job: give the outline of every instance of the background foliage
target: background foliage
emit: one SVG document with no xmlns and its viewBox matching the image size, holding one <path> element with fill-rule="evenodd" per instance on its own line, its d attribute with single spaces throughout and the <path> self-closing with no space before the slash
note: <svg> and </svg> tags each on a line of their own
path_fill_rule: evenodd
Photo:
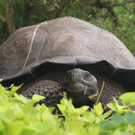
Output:
<svg viewBox="0 0 135 135">
<path fill-rule="evenodd" d="M 82 19 L 92 23 L 98 26 L 106 29 L 115 34 L 118 38 L 122 40 L 127 47 L 131 50 L 134 55 L 135 53 L 135 25 L 135 0 L 0 0 L 0 44 L 14 31 L 19 28 L 22 27 L 38 23 L 43 21 L 52 19 L 64 16 L 70 16 Z"/>
</svg>

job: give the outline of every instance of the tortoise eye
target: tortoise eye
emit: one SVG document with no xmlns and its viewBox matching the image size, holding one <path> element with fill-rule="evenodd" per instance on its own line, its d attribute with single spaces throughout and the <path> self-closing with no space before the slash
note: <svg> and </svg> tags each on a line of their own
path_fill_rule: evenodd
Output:
<svg viewBox="0 0 135 135">
<path fill-rule="evenodd" d="M 83 78 L 86 80 L 91 80 L 91 74 L 89 72 L 85 72 L 83 75 Z"/>
</svg>

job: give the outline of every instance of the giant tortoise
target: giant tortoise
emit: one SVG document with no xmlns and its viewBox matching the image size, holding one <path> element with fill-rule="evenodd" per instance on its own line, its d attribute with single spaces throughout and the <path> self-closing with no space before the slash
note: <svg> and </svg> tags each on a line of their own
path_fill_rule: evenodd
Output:
<svg viewBox="0 0 135 135">
<path fill-rule="evenodd" d="M 62 95 L 59 93 L 66 92 L 68 97 L 72 98 L 73 104 L 77 107 L 84 105 L 89 105 L 91 108 L 96 101 L 102 85 L 103 81 L 105 82 L 104 88 L 100 98 L 100 102 L 106 104 L 112 100 L 112 97 L 117 97 L 121 94 L 127 91 L 135 91 L 135 58 L 121 41 L 109 32 L 85 21 L 71 17 L 64 17 L 44 22 L 31 26 L 21 28 L 14 32 L 0 47 L 0 76 L 3 80 L 2 83 L 4 86 L 8 86 L 12 84 L 18 85 L 24 83 L 23 87 L 17 92 L 22 94 L 28 98 L 31 98 L 34 93 L 42 95 L 46 97 L 46 99 L 40 101 L 39 103 L 44 103 L 48 106 L 55 106 L 60 100 Z"/>
</svg>

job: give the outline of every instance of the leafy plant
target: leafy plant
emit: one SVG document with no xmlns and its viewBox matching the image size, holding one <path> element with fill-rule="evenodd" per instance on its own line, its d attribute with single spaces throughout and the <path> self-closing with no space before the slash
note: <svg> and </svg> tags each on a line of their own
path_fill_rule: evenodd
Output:
<svg viewBox="0 0 135 135">
<path fill-rule="evenodd" d="M 125 103 L 125 104 L 120 106 L 114 98 L 114 103 L 107 104 L 111 109 L 105 113 L 101 103 L 94 105 L 93 109 L 90 110 L 88 106 L 83 106 L 79 108 L 75 108 L 72 103 L 71 99 L 67 100 L 66 96 L 62 99 L 60 104 L 57 104 L 61 114 L 52 115 L 53 108 L 47 108 L 44 104 L 33 107 L 34 104 L 45 97 L 37 95 L 33 95 L 33 99 L 28 99 L 23 96 L 16 93 L 16 90 L 22 86 L 17 87 L 13 86 L 11 87 L 11 91 L 9 91 L 0 84 L 0 135 L 25 135 L 23 134 L 30 135 L 45 135 L 47 134 L 52 135 L 56 134 L 57 135 L 70 135 L 68 134 L 75 135 L 87 134 L 102 135 L 107 135 L 109 134 L 114 135 L 118 134 L 121 135 L 125 134 L 126 135 L 130 135 L 135 134 L 135 115 L 134 111 L 132 111 L 128 105 L 125 105 L 127 103 L 134 105 L 133 101 L 130 101 L 129 98 L 135 98 L 131 96 L 135 93 L 129 93 L 125 94 L 120 97 Z M 112 113 L 114 111 L 117 113 Z"/>
</svg>

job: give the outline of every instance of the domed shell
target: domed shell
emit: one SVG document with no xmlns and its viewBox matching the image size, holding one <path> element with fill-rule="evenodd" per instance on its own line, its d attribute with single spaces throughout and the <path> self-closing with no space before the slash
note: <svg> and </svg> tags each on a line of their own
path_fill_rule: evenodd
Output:
<svg viewBox="0 0 135 135">
<path fill-rule="evenodd" d="M 124 70 L 124 72 L 131 71 L 135 72 L 135 58 L 121 41 L 109 32 L 85 21 L 71 17 L 65 17 L 47 21 L 43 22 L 36 25 L 21 28 L 14 32 L 0 47 L 0 78 L 3 78 L 5 80 L 19 76 L 25 73 L 32 73 L 33 68 L 38 67 L 43 64 L 50 63 L 64 64 L 76 66 L 77 65 L 92 64 L 99 63 L 103 61 L 107 63 L 114 68 L 113 72 L 118 69 Z"/>
</svg>

